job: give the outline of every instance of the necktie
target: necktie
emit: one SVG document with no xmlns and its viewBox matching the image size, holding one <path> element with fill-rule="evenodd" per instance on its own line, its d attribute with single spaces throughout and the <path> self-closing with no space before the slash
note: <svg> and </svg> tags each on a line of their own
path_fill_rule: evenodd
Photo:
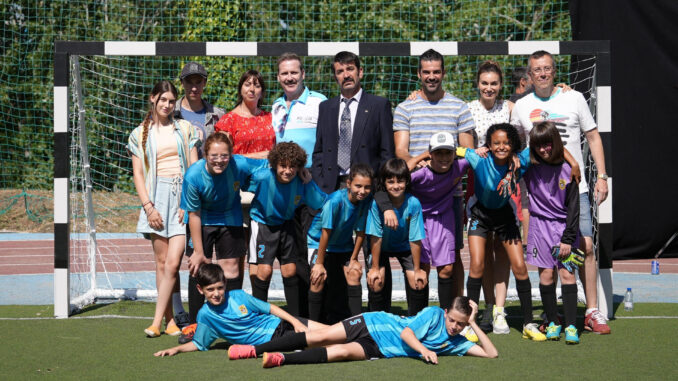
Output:
<svg viewBox="0 0 678 381">
<path fill-rule="evenodd" d="M 341 115 L 339 134 L 338 155 L 338 165 L 345 171 L 350 167 L 351 135 L 351 115 L 349 106 L 354 99 L 344 99 L 341 101 L 346 104 Z"/>
</svg>

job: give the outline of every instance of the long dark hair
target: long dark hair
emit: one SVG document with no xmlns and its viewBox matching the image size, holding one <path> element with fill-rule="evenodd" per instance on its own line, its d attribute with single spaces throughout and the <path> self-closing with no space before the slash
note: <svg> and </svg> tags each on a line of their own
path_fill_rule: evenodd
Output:
<svg viewBox="0 0 678 381">
<path fill-rule="evenodd" d="M 530 162 L 536 164 L 544 161 L 536 152 L 539 147 L 550 143 L 552 147 L 549 164 L 561 164 L 564 160 L 564 146 L 562 140 L 554 122 L 550 121 L 543 121 L 535 124 L 530 132 L 530 141 L 529 145 L 530 149 Z"/>
<path fill-rule="evenodd" d="M 245 82 L 251 78 L 254 78 L 261 87 L 261 96 L 258 101 L 257 106 L 258 108 L 262 105 L 265 94 L 266 86 L 262 76 L 257 70 L 251 69 L 244 73 L 243 73 L 239 81 L 237 89 L 238 89 L 237 94 L 237 103 L 238 105 L 243 102 L 241 91 L 243 86 Z"/>
</svg>

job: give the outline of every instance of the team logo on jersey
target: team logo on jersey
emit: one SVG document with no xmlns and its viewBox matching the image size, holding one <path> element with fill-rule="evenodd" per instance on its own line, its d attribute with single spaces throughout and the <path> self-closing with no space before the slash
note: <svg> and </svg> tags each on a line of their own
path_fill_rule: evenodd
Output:
<svg viewBox="0 0 678 381">
<path fill-rule="evenodd" d="M 566 180 L 564 179 L 559 179 L 559 187 L 561 190 L 565 190 L 566 186 Z"/>
<path fill-rule="evenodd" d="M 450 343 L 446 342 L 442 344 L 438 347 L 441 349 L 442 349 L 448 346 L 449 344 Z"/>
<path fill-rule="evenodd" d="M 240 310 L 241 314 L 245 315 L 249 312 L 248 311 L 245 305 L 240 305 L 239 308 L 239 312 Z"/>
<path fill-rule="evenodd" d="M 301 200 L 301 196 L 300 195 L 296 195 L 294 200 L 294 204 L 296 205 L 300 205 L 299 204 Z"/>
<path fill-rule="evenodd" d="M 543 121 L 552 121 L 558 125 L 562 125 L 564 126 L 566 122 L 569 118 L 567 116 L 558 114 L 553 112 L 551 112 L 537 108 L 530 112 L 529 117 L 531 122 L 535 123 Z"/>
<path fill-rule="evenodd" d="M 236 192 L 238 191 L 240 187 L 240 183 L 239 181 L 235 181 L 233 184 L 233 191 Z"/>
</svg>

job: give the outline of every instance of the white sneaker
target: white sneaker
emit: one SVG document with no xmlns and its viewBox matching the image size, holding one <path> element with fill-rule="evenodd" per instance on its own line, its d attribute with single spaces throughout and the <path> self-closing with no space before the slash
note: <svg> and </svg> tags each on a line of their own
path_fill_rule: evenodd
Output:
<svg viewBox="0 0 678 381">
<path fill-rule="evenodd" d="M 498 334 L 510 334 L 510 329 L 507 323 L 505 318 L 506 314 L 504 311 L 503 307 L 494 306 L 493 311 L 493 333 Z"/>
</svg>

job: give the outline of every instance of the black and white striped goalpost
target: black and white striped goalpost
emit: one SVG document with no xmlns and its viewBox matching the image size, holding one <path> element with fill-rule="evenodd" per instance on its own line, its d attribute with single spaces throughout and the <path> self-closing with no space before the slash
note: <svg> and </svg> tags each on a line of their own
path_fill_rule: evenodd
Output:
<svg viewBox="0 0 678 381">
<path fill-rule="evenodd" d="M 69 56 L 75 55 L 130 56 L 277 56 L 285 52 L 294 52 L 302 56 L 331 56 L 345 49 L 361 56 L 418 56 L 428 49 L 433 48 L 445 56 L 472 55 L 528 55 L 537 50 L 545 50 L 554 55 L 578 55 L 595 57 L 595 79 L 596 115 L 597 123 L 604 147 L 609 189 L 608 200 L 598 208 L 600 273 L 599 282 L 599 308 L 610 317 L 612 313 L 612 199 L 611 130 L 611 98 L 610 41 L 510 41 L 488 42 L 426 41 L 408 42 L 163 42 L 117 41 L 84 42 L 76 41 L 56 41 L 54 60 L 54 313 L 57 318 L 67 318 L 70 312 L 69 281 L 70 219 L 69 202 L 69 184 L 70 160 L 68 126 L 69 122 Z"/>
</svg>

